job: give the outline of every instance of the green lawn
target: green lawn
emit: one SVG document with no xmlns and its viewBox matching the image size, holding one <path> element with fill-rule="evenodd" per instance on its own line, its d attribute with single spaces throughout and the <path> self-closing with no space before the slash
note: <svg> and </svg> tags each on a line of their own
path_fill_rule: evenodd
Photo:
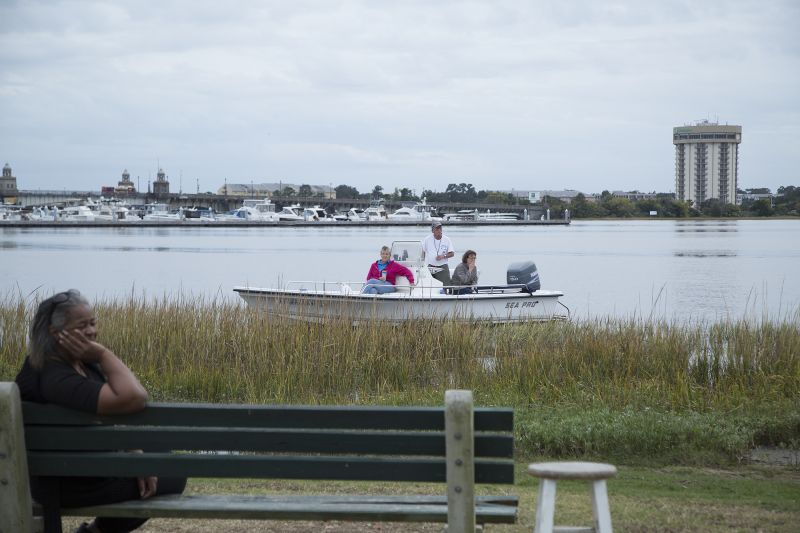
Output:
<svg viewBox="0 0 800 533">
<path fill-rule="evenodd" d="M 618 532 L 707 532 L 726 531 L 796 532 L 800 523 L 800 469 L 795 466 L 744 466 L 727 469 L 688 467 L 637 467 L 619 466 L 619 474 L 608 485 L 613 525 Z M 351 493 L 355 494 L 398 493 L 439 493 L 444 486 L 429 484 L 407 484 L 194 479 L 189 482 L 189 493 L 241 492 L 246 493 Z M 320 531 L 331 532 L 358 531 L 405 531 L 426 532 L 441 531 L 441 524 L 387 524 L 353 523 L 223 521 L 192 520 L 186 521 L 157 519 L 151 521 L 143 531 L 198 532 L 232 531 L 239 532 L 261 531 L 278 532 Z M 538 482 L 525 473 L 525 464 L 519 463 L 516 486 L 481 487 L 481 492 L 517 494 L 520 498 L 520 519 L 518 525 L 491 525 L 486 530 L 499 533 L 529 532 L 533 529 Z M 555 523 L 570 525 L 588 525 L 592 522 L 588 484 L 580 482 L 559 482 Z M 80 521 L 71 519 L 64 524 L 75 525 Z"/>
</svg>

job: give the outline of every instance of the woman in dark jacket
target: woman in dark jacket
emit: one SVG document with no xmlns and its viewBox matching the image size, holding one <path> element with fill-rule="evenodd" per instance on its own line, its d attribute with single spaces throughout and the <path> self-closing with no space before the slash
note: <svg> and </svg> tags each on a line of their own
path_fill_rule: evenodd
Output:
<svg viewBox="0 0 800 533">
<path fill-rule="evenodd" d="M 462 257 L 462 262 L 456 267 L 451 279 L 453 285 L 477 285 L 479 273 L 476 264 L 476 252 L 472 250 L 467 250 Z"/>
<path fill-rule="evenodd" d="M 106 415 L 133 413 L 145 409 L 148 393 L 127 366 L 108 348 L 97 342 L 97 321 L 86 299 L 75 289 L 59 293 L 41 302 L 31 324 L 28 354 L 16 379 L 23 400 L 44 403 L 52 403 L 77 410 Z M 112 503 L 134 499 L 144 499 L 157 494 L 182 493 L 186 479 L 128 478 L 75 478 L 60 479 L 60 497 L 62 507 L 76 507 Z M 77 532 L 106 533 L 127 532 L 138 528 L 147 519 L 98 517 L 90 524 L 82 524 Z M 35 477 L 31 479 L 33 498 L 41 499 L 41 489 Z"/>
</svg>

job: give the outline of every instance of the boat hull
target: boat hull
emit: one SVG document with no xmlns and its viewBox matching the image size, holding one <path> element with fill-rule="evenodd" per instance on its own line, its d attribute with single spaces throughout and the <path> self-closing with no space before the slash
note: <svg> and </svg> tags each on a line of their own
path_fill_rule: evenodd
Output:
<svg viewBox="0 0 800 533">
<path fill-rule="evenodd" d="M 568 309 L 557 300 L 564 294 L 559 291 L 511 292 L 491 291 L 458 295 L 441 293 L 432 291 L 423 295 L 396 293 L 380 295 L 368 295 L 339 290 L 304 291 L 280 289 L 238 287 L 234 289 L 249 306 L 277 315 L 315 322 L 343 318 L 357 322 L 377 320 L 399 323 L 407 320 L 428 319 L 446 319 L 469 322 L 474 321 L 500 323 L 559 320 L 568 318 Z"/>
</svg>

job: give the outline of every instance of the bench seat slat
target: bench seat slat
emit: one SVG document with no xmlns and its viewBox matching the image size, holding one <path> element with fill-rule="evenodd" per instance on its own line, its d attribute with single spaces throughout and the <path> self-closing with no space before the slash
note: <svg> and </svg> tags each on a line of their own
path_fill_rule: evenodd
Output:
<svg viewBox="0 0 800 533">
<path fill-rule="evenodd" d="M 202 427 L 209 426 L 345 429 L 444 430 L 444 409 L 439 407 L 427 407 L 315 406 L 281 406 L 214 404 L 149 403 L 147 409 L 135 414 L 106 416 L 80 412 L 53 405 L 23 402 L 23 416 L 26 425 L 88 425 L 104 423 L 136 425 L 182 425 Z M 475 408 L 474 413 L 475 431 L 513 431 L 513 410 L 506 408 Z"/>
<path fill-rule="evenodd" d="M 101 476 L 134 477 L 148 475 L 171 477 L 206 477 L 351 480 L 375 481 L 415 481 L 446 482 L 446 464 L 444 458 L 395 458 L 328 456 L 278 456 L 207 454 L 108 452 L 31 452 L 27 453 L 30 476 Z M 475 460 L 475 482 L 480 483 L 514 483 L 513 459 L 488 460 Z"/>
<path fill-rule="evenodd" d="M 130 449 L 171 450 L 230 450 L 291 453 L 382 454 L 403 455 L 445 455 L 445 436 L 443 432 L 385 432 L 342 430 L 315 431 L 311 430 L 279 430 L 267 428 L 204 428 L 132 426 L 64 427 L 29 426 L 24 434 L 28 450 L 107 450 Z M 513 436 L 494 434 L 475 436 L 475 457 L 513 457 Z"/>
<path fill-rule="evenodd" d="M 447 522 L 447 497 L 372 497 L 302 496 L 284 497 L 231 495 L 227 496 L 174 496 L 170 495 L 145 500 L 131 501 L 107 505 L 67 509 L 62 509 L 62 514 L 77 516 L 115 516 L 181 518 L 228 518 L 233 515 L 243 519 L 398 521 L 433 522 Z M 500 503 L 490 498 L 476 498 L 476 518 L 478 523 L 515 523 L 517 511 L 517 500 L 512 497 L 501 497 Z"/>
</svg>

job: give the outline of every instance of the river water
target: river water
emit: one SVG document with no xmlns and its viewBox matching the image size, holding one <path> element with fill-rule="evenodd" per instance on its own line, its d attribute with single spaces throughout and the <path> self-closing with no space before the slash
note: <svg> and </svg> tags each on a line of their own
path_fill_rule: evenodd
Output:
<svg viewBox="0 0 800 533">
<path fill-rule="evenodd" d="M 458 253 L 451 263 L 451 270 L 467 247 L 477 252 L 481 283 L 503 283 L 508 263 L 535 260 L 545 288 L 563 290 L 565 303 L 576 318 L 603 316 L 658 318 L 682 321 L 750 318 L 797 319 L 800 306 L 800 220 L 648 220 L 642 221 L 575 221 L 569 226 L 545 227 L 445 227 Z M 0 292 L 42 296 L 74 286 L 90 297 L 124 297 L 132 293 L 153 297 L 177 293 L 234 298 L 233 285 L 276 286 L 290 280 L 358 281 L 364 278 L 381 245 L 397 240 L 420 239 L 428 235 L 428 227 L 353 227 L 344 224 L 312 227 L 216 228 L 212 227 L 118 228 L 0 228 Z"/>
</svg>

